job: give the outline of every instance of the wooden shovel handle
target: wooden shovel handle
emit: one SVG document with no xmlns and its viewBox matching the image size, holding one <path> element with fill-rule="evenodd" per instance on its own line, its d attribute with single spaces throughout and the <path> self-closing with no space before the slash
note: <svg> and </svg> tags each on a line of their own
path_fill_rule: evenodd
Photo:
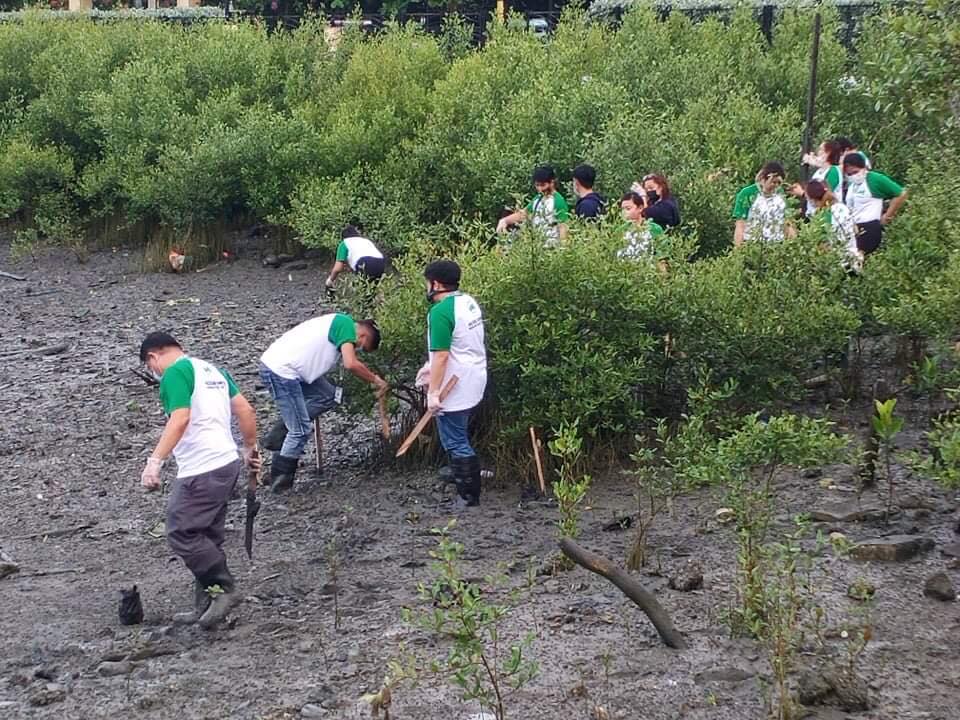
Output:
<svg viewBox="0 0 960 720">
<path fill-rule="evenodd" d="M 434 414 L 433 412 L 428 409 L 398 449 L 396 453 L 396 457 L 400 457 L 407 452 L 412 444 L 425 428 Z M 457 375 L 452 375 L 442 389 L 440 395 L 441 402 L 446 398 L 449 393 L 456 385 L 459 379 Z"/>
</svg>

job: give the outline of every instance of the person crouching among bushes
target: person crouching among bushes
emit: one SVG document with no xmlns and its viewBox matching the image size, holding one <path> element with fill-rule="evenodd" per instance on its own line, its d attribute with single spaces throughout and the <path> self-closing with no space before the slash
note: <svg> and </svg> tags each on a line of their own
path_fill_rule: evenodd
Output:
<svg viewBox="0 0 960 720">
<path fill-rule="evenodd" d="M 355 226 L 347 225 L 341 232 L 341 241 L 338 246 L 334 265 L 325 283 L 327 290 L 332 290 L 338 276 L 345 271 L 352 272 L 373 282 L 379 281 L 385 271 L 385 257 L 372 241 L 363 236 Z"/>
<path fill-rule="evenodd" d="M 734 245 L 738 247 L 749 241 L 778 242 L 787 237 L 795 237 L 795 228 L 786 220 L 786 201 L 781 189 L 785 179 L 785 171 L 782 164 L 774 160 L 765 164 L 757 174 L 754 183 L 740 190 L 736 196 L 732 215 L 736 221 L 734 239 Z"/>
<path fill-rule="evenodd" d="M 839 201 L 822 180 L 811 180 L 805 186 L 805 196 L 809 207 L 813 207 L 814 211 L 811 217 L 814 222 L 820 219 L 829 230 L 834 243 L 844 255 L 844 266 L 855 272 L 862 270 L 863 254 L 857 247 L 856 233 L 852 214 L 845 204 Z"/>
<path fill-rule="evenodd" d="M 908 191 L 903 187 L 884 174 L 867 169 L 867 161 L 861 153 L 854 152 L 844 156 L 843 163 L 845 195 L 843 199 L 852 212 L 856 227 L 858 248 L 865 255 L 873 252 L 881 245 L 883 227 L 891 222 L 906 199 Z M 889 201 L 889 205 L 884 212 L 884 201 Z"/>
<path fill-rule="evenodd" d="M 546 247 L 555 247 L 566 238 L 569 218 L 569 206 L 556 187 L 556 175 L 552 167 L 546 164 L 535 168 L 532 179 L 537 194 L 526 206 L 500 219 L 496 227 L 497 233 L 505 233 L 510 227 L 529 221 L 532 226 L 544 234 Z"/>
<path fill-rule="evenodd" d="M 481 492 L 481 470 L 479 460 L 469 441 L 468 428 L 471 414 L 483 397 L 487 381 L 486 353 L 483 317 L 478 303 L 473 297 L 459 291 L 461 269 L 454 261 L 438 259 L 425 268 L 427 299 L 431 306 L 427 318 L 428 361 L 417 374 L 416 385 L 427 388 L 427 409 L 435 413 L 441 444 L 448 455 L 458 495 L 454 505 L 458 510 L 479 504 Z M 457 376 L 457 383 L 443 400 L 440 393 L 452 376 Z"/>
</svg>

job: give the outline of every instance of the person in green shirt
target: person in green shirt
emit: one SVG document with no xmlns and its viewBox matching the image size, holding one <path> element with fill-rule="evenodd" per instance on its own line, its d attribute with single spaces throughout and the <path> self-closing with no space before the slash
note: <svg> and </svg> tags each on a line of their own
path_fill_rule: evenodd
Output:
<svg viewBox="0 0 960 720">
<path fill-rule="evenodd" d="M 341 241 L 338 246 L 335 259 L 335 263 L 325 283 L 327 290 L 332 291 L 337 278 L 343 271 L 352 272 L 373 282 L 379 281 L 385 271 L 385 257 L 372 241 L 361 235 L 360 231 L 353 225 L 348 225 L 341 231 Z"/>
<path fill-rule="evenodd" d="M 556 175 L 552 167 L 547 164 L 535 168 L 532 179 L 537 195 L 524 207 L 500 219 L 496 227 L 497 233 L 505 233 L 510 227 L 529 221 L 533 227 L 541 231 L 546 238 L 545 247 L 555 247 L 566 238 L 570 211 L 568 203 L 556 189 Z"/>
<path fill-rule="evenodd" d="M 177 340 L 166 332 L 152 332 L 141 342 L 139 358 L 159 383 L 160 400 L 167 418 L 166 424 L 141 476 L 141 484 L 149 491 L 161 489 L 161 465 L 171 453 L 177 462 L 177 477 L 172 483 L 167 505 L 165 528 L 169 546 L 194 575 L 193 610 L 173 616 L 176 623 L 198 623 L 205 628 L 212 627 L 224 619 L 230 610 L 241 598 L 223 552 L 227 506 L 243 463 L 253 470 L 259 470 L 260 462 L 257 446 L 256 414 L 228 373 L 200 359 L 186 355 Z M 242 461 L 232 434 L 231 422 L 235 417 L 243 440 Z"/>
<path fill-rule="evenodd" d="M 428 410 L 435 412 L 438 431 L 443 448 L 448 454 L 458 494 L 456 507 L 460 510 L 480 504 L 482 474 L 479 460 L 469 440 L 469 421 L 472 413 L 483 398 L 487 382 L 487 366 L 483 317 L 479 303 L 471 296 L 459 290 L 461 271 L 456 262 L 449 260 L 436 260 L 424 269 L 428 301 L 431 305 L 427 318 L 427 338 L 428 360 L 418 373 L 415 385 L 426 388 Z M 441 398 L 442 391 L 455 375 L 457 380 L 445 398 Z"/>
<path fill-rule="evenodd" d="M 867 162 L 862 154 L 854 152 L 847 155 L 843 161 L 845 194 L 844 201 L 851 210 L 856 227 L 858 248 L 865 255 L 873 252 L 881 245 L 883 227 L 891 222 L 907 198 L 908 190 L 882 173 L 867 169 Z M 890 203 L 885 211 L 884 202 Z"/>
<path fill-rule="evenodd" d="M 623 216 L 627 223 L 624 233 L 625 247 L 616 253 L 619 258 L 637 260 L 648 257 L 656 261 L 661 272 L 666 272 L 669 246 L 664 229 L 656 222 L 643 216 L 643 210 L 648 206 L 648 199 L 634 190 L 624 194 L 621 199 L 621 207 Z"/>
<path fill-rule="evenodd" d="M 786 237 L 795 237 L 795 228 L 786 220 L 786 202 L 781 190 L 785 177 L 785 171 L 782 164 L 774 160 L 765 164 L 758 172 L 754 183 L 740 190 L 736 196 L 732 215 L 736 221 L 734 239 L 735 248 L 741 246 L 747 241 L 758 240 L 765 242 L 780 242 Z"/>
</svg>

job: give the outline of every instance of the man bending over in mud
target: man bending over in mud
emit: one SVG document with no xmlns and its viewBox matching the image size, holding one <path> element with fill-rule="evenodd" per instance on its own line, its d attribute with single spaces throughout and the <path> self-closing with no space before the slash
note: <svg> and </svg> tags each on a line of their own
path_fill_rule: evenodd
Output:
<svg viewBox="0 0 960 720">
<path fill-rule="evenodd" d="M 168 500 L 166 527 L 168 543 L 194 575 L 194 611 L 174 615 L 175 623 L 198 623 L 205 628 L 214 627 L 241 598 L 228 567 L 222 547 L 227 504 L 240 472 L 241 464 L 231 430 L 231 417 L 236 416 L 243 439 L 243 461 L 253 471 L 259 468 L 255 411 L 244 397 L 229 374 L 200 359 L 187 356 L 174 338 L 165 332 L 153 332 L 141 343 L 140 360 L 159 381 L 160 399 L 168 419 L 160 439 L 148 460 L 141 477 L 142 484 L 148 491 L 161 488 L 160 470 L 163 462 L 172 452 L 177 462 L 178 473 Z"/>
<path fill-rule="evenodd" d="M 301 322 L 272 343 L 260 359 L 260 376 L 275 401 L 281 418 L 273 427 L 264 443 L 266 449 L 274 451 L 271 467 L 272 492 L 282 492 L 292 488 L 300 457 L 310 435 L 313 419 L 334 407 L 340 401 L 339 392 L 324 376 L 336 366 L 342 355 L 343 367 L 362 380 L 375 386 L 378 398 L 385 394 L 389 387 L 386 381 L 370 370 L 356 355 L 356 347 L 368 352 L 379 348 L 380 332 L 373 320 L 354 321 L 348 314 L 332 313 Z"/>
</svg>

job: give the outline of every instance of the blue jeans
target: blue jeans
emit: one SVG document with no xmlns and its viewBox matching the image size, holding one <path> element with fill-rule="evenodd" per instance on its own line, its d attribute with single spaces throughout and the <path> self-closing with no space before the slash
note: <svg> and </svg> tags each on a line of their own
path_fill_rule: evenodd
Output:
<svg viewBox="0 0 960 720">
<path fill-rule="evenodd" d="M 310 384 L 281 377 L 261 363 L 259 367 L 261 379 L 275 401 L 279 413 L 287 429 L 287 435 L 279 454 L 293 458 L 299 458 L 312 432 L 312 419 L 335 407 L 335 387 L 322 376 Z"/>
<path fill-rule="evenodd" d="M 437 426 L 442 446 L 451 458 L 460 458 L 471 457 L 476 454 L 469 442 L 468 431 L 469 420 L 473 408 L 452 412 L 445 412 L 436 416 Z"/>
</svg>

